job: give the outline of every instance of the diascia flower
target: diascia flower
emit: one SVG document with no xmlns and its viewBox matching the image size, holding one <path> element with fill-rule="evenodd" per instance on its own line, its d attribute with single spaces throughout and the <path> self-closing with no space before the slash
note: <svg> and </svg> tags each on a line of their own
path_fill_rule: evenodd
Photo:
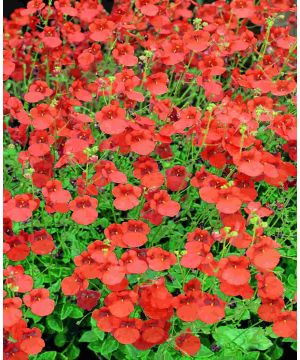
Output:
<svg viewBox="0 0 300 360">
<path fill-rule="evenodd" d="M 149 267 L 151 270 L 160 271 L 166 270 L 176 263 L 176 256 L 172 253 L 166 251 L 159 247 L 155 248 L 152 248 L 147 251 L 147 260 Z"/>
<path fill-rule="evenodd" d="M 275 249 L 281 247 L 277 242 L 266 236 L 262 236 L 257 239 L 258 242 L 248 249 L 246 253 L 252 263 L 258 270 L 263 272 L 272 270 L 276 267 L 279 262 L 280 258 L 280 253 Z"/>
<path fill-rule="evenodd" d="M 278 318 L 282 311 L 284 307 L 284 300 L 281 298 L 271 299 L 266 298 L 262 299 L 262 302 L 257 311 L 258 314 L 261 319 L 268 322 L 273 322 Z"/>
<path fill-rule="evenodd" d="M 134 250 L 129 250 L 122 255 L 120 261 L 120 265 L 124 267 L 127 274 L 141 274 L 146 272 L 148 268 L 148 265 L 146 261 L 142 260 L 138 257 L 138 253 Z"/>
<path fill-rule="evenodd" d="M 32 212 L 38 208 L 39 206 L 39 201 L 37 201 L 29 194 L 20 194 L 11 199 L 6 203 L 4 205 L 4 215 L 8 218 L 14 221 L 20 222 L 28 220 L 32 215 Z"/>
<path fill-rule="evenodd" d="M 209 46 L 210 38 L 209 32 L 202 30 L 196 30 L 194 31 L 189 31 L 184 34 L 183 39 L 184 42 L 186 47 L 194 52 L 199 53 L 206 49 Z"/>
<path fill-rule="evenodd" d="M 187 330 L 176 338 L 176 350 L 179 350 L 184 355 L 194 356 L 199 351 L 201 347 L 201 343 L 199 338 L 192 334 L 190 329 L 187 329 Z"/>
<path fill-rule="evenodd" d="M 35 231 L 33 234 L 29 235 L 28 240 L 30 243 L 32 252 L 38 255 L 42 255 L 51 253 L 55 247 L 52 236 L 45 230 L 47 229 L 40 229 L 42 230 Z"/>
<path fill-rule="evenodd" d="M 10 265 L 4 270 L 3 274 L 5 278 L 6 276 L 5 284 L 8 287 L 13 291 L 21 293 L 25 293 L 31 291 L 33 287 L 33 281 L 32 277 L 24 273 L 24 269 L 22 265 L 18 265 L 14 266 Z"/>
<path fill-rule="evenodd" d="M 22 310 L 21 312 L 20 308 L 22 305 L 22 301 L 19 297 L 16 297 L 12 298 L 7 298 L 3 300 L 3 319 L 4 327 L 9 327 L 14 325 L 18 323 L 22 316 Z"/>
<path fill-rule="evenodd" d="M 101 111 L 96 113 L 95 116 L 96 121 L 99 123 L 100 128 L 104 133 L 112 135 L 122 133 L 126 129 L 128 125 L 128 121 L 126 119 L 126 111 L 122 108 L 116 103 L 115 104 L 104 106 Z"/>
<path fill-rule="evenodd" d="M 179 319 L 180 319 L 187 322 L 192 322 L 198 320 L 198 316 L 199 296 L 196 295 L 198 294 L 191 293 L 187 295 L 185 294 L 181 294 L 174 298 L 172 303 L 175 309 L 176 309 L 176 313 Z"/>
<path fill-rule="evenodd" d="M 185 170 L 187 169 L 183 166 L 178 165 L 166 170 L 166 184 L 168 189 L 172 191 L 179 191 L 184 189 L 187 187 L 187 183 L 186 178 L 187 178 L 191 175 Z"/>
<path fill-rule="evenodd" d="M 247 258 L 243 256 L 237 257 L 239 256 L 230 256 L 227 258 L 222 258 L 219 262 L 219 266 L 220 270 L 218 272 L 218 276 L 221 281 L 225 281 L 231 285 L 241 286 L 249 282 L 250 276 L 250 271 L 246 269 L 249 265 L 249 262 Z"/>
<path fill-rule="evenodd" d="M 50 294 L 50 292 L 46 289 L 41 288 L 39 289 L 35 289 L 31 290 L 29 294 L 26 294 L 23 299 L 25 305 L 28 306 L 31 310 L 33 314 L 40 316 L 46 316 L 52 313 L 54 309 L 55 304 L 54 300 L 53 300 L 49 298 Z"/>
<path fill-rule="evenodd" d="M 144 245 L 147 241 L 147 235 L 150 231 L 150 230 L 149 226 L 145 223 L 139 220 L 130 220 L 127 222 L 122 223 L 122 233 L 123 231 L 122 242 L 125 244 L 129 247 L 138 247 Z"/>
<path fill-rule="evenodd" d="M 8 247 L 6 251 L 6 255 L 10 260 L 15 261 L 19 261 L 23 260 L 29 255 L 30 251 L 30 249 L 28 241 L 28 234 L 22 230 L 21 230 L 19 234 L 19 235 L 10 236 L 10 237 L 6 239 L 5 243 Z"/>
<path fill-rule="evenodd" d="M 150 208 L 162 216 L 168 216 L 172 217 L 177 215 L 180 210 L 180 204 L 175 201 L 171 200 L 171 199 L 167 192 L 163 190 L 156 190 L 158 191 L 149 192 L 146 197 L 146 198 L 149 203 Z"/>
<path fill-rule="evenodd" d="M 265 274 L 258 274 L 257 273 L 256 278 L 258 282 L 258 294 L 263 300 L 266 299 L 275 300 L 282 297 L 284 293 L 284 288 L 282 282 L 272 273 L 267 273 Z"/>
<path fill-rule="evenodd" d="M 138 198 L 141 196 L 142 192 L 141 188 L 130 184 L 118 184 L 120 185 L 114 187 L 112 191 L 113 196 L 117 199 L 114 200 L 114 206 L 119 210 L 126 211 L 131 209 L 135 207 L 139 204 L 139 202 Z"/>
<path fill-rule="evenodd" d="M 225 305 L 227 304 L 216 295 L 212 295 L 210 294 L 204 293 L 200 300 L 198 308 L 198 319 L 204 322 L 204 323 L 211 324 L 215 323 L 221 320 L 225 315 Z"/>
<path fill-rule="evenodd" d="M 87 195 L 83 195 L 85 196 L 80 196 L 76 197 L 73 201 L 70 202 L 70 210 L 73 211 L 72 218 L 76 223 L 83 225 L 88 225 L 94 222 L 97 218 L 98 217 L 98 213 L 96 209 L 98 204 L 98 200 Z"/>
<path fill-rule="evenodd" d="M 169 80 L 167 74 L 160 72 L 159 72 L 152 75 L 148 76 L 145 82 L 145 88 L 153 95 L 161 95 L 169 91 L 167 85 Z"/>
<path fill-rule="evenodd" d="M 20 345 L 20 349 L 24 351 L 27 354 L 32 355 L 40 353 L 45 346 L 45 341 L 41 338 L 42 334 L 41 330 L 38 328 L 34 327 L 32 328 L 28 328 L 23 330 L 22 339 Z"/>
<path fill-rule="evenodd" d="M 101 295 L 98 291 L 88 290 L 84 290 L 76 293 L 77 303 L 77 305 L 81 308 L 85 310 L 91 311 L 98 303 L 98 301 Z"/>
<path fill-rule="evenodd" d="M 89 284 L 89 283 L 84 276 L 81 270 L 77 268 L 75 268 L 74 273 L 70 276 L 63 279 L 61 283 L 62 292 L 67 296 L 74 295 L 81 291 L 86 290 Z"/>
<path fill-rule="evenodd" d="M 297 320 L 296 311 L 285 311 L 278 315 L 278 316 L 275 320 L 272 328 L 275 334 L 278 336 L 286 338 L 290 337 L 294 339 L 298 338 L 297 337 L 296 332 L 297 331 L 296 324 Z"/>
<path fill-rule="evenodd" d="M 115 338 L 117 340 L 122 344 L 131 344 L 138 340 L 140 336 L 140 330 L 142 326 L 142 322 L 140 319 L 134 318 L 129 318 L 117 319 L 116 317 L 114 324 L 114 329 L 112 333 L 112 334 Z"/>
<path fill-rule="evenodd" d="M 30 103 L 35 103 L 41 101 L 45 99 L 53 94 L 53 90 L 51 90 L 48 86 L 46 82 L 39 80 L 36 81 L 30 85 L 28 93 L 24 95 L 25 102 L 26 101 Z"/>
<path fill-rule="evenodd" d="M 136 293 L 132 291 L 122 291 L 118 292 L 114 292 L 110 294 L 105 298 L 104 303 L 105 305 L 109 310 L 112 315 L 117 317 L 119 318 L 123 318 L 128 316 L 133 312 L 134 308 L 134 304 L 136 304 L 138 297 L 137 293 Z"/>
</svg>

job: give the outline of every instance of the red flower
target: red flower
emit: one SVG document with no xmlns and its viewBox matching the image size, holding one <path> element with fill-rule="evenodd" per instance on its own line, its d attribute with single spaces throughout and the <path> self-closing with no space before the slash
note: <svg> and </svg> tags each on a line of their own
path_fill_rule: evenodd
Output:
<svg viewBox="0 0 300 360">
<path fill-rule="evenodd" d="M 122 255 L 120 261 L 120 265 L 124 267 L 127 274 L 141 274 L 146 272 L 148 268 L 148 265 L 146 261 L 140 259 L 138 256 L 137 252 L 134 250 L 129 250 Z"/>
<path fill-rule="evenodd" d="M 190 268 L 197 268 L 199 265 L 204 264 L 208 264 L 212 262 L 213 260 L 213 256 L 211 252 L 210 251 L 210 245 L 205 244 L 197 241 L 190 241 L 186 243 L 185 247 L 187 250 L 187 254 L 184 255 L 181 259 L 181 264 L 183 267 Z"/>
<path fill-rule="evenodd" d="M 36 201 L 31 198 L 28 194 L 20 194 L 11 199 L 6 203 L 4 205 L 4 216 L 12 220 L 13 221 L 20 222 L 28 220 L 32 215 L 32 212 L 37 209 L 38 206 Z"/>
<path fill-rule="evenodd" d="M 74 295 L 80 291 L 87 289 L 89 283 L 88 282 L 85 278 L 81 270 L 77 268 L 76 268 L 71 276 L 64 278 L 61 283 L 62 292 L 67 296 Z"/>
<path fill-rule="evenodd" d="M 226 303 L 220 299 L 217 295 L 213 295 L 207 294 L 205 293 L 201 299 L 198 308 L 198 319 L 205 323 L 209 324 L 213 324 L 221 320 L 225 315 L 225 307 Z"/>
<path fill-rule="evenodd" d="M 40 33 L 40 37 L 45 46 L 45 47 L 52 48 L 50 49 L 59 47 L 62 43 L 62 42 L 59 36 L 59 33 L 56 32 L 56 28 L 54 27 L 45 26 L 43 32 Z"/>
<path fill-rule="evenodd" d="M 170 323 L 166 322 L 163 320 L 155 320 L 151 319 L 145 321 L 141 330 L 141 339 L 144 343 L 148 343 L 149 347 L 150 347 L 156 344 L 161 344 L 165 342 L 168 338 L 169 337 L 168 332 L 168 331 L 170 327 Z M 135 342 L 133 345 L 138 348 L 139 348 Z"/>
<path fill-rule="evenodd" d="M 277 319 L 284 307 L 285 306 L 284 301 L 282 298 L 272 299 L 274 300 L 270 299 L 264 298 L 266 299 L 262 299 L 262 303 L 258 309 L 257 312 L 260 318 L 265 321 L 269 322 L 273 322 Z"/>
<path fill-rule="evenodd" d="M 273 95 L 281 96 L 285 96 L 295 91 L 296 89 L 296 82 L 292 79 L 288 79 L 290 80 L 277 80 L 274 84 L 273 82 L 271 91 Z"/>
<path fill-rule="evenodd" d="M 122 291 L 118 292 L 114 292 L 110 294 L 106 297 L 104 302 L 105 306 L 107 306 L 111 314 L 119 318 L 123 318 L 129 316 L 134 310 L 134 305 L 137 301 L 138 297 L 137 293 L 136 293 L 132 291 Z"/>
<path fill-rule="evenodd" d="M 41 330 L 38 328 L 34 327 L 32 328 L 26 328 L 22 330 L 22 337 L 20 341 L 20 349 L 29 355 L 34 355 L 40 353 L 45 346 L 45 341 L 41 338 L 42 334 Z"/>
<path fill-rule="evenodd" d="M 56 109 L 46 104 L 40 104 L 30 110 L 30 112 L 32 119 L 32 124 L 35 129 L 39 130 L 43 130 L 49 128 L 55 120 L 57 113 Z"/>
<path fill-rule="evenodd" d="M 128 121 L 126 119 L 126 111 L 122 108 L 116 103 L 116 104 L 104 106 L 101 111 L 96 113 L 95 116 L 96 121 L 99 123 L 100 128 L 104 133 L 112 135 L 115 134 L 121 134 L 126 129 L 128 125 Z"/>
<path fill-rule="evenodd" d="M 244 285 L 249 282 L 250 276 L 250 271 L 246 269 L 249 265 L 249 262 L 247 258 L 243 256 L 237 257 L 239 256 L 230 256 L 226 258 L 222 258 L 219 262 L 219 270 L 217 275 L 220 280 L 232 285 L 236 286 L 240 286 Z"/>
<path fill-rule="evenodd" d="M 268 271 L 272 270 L 276 267 L 279 262 L 280 258 L 280 253 L 275 249 L 281 246 L 269 237 L 264 236 L 259 238 L 259 242 L 248 249 L 246 253 L 249 258 L 254 266 L 260 271 Z"/>
<path fill-rule="evenodd" d="M 238 17 L 241 18 L 249 18 L 254 15 L 255 9 L 255 7 L 252 1 L 250 0 L 233 0 L 230 5 L 232 13 Z"/>
<path fill-rule="evenodd" d="M 117 340 L 122 344 L 131 344 L 138 340 L 140 336 L 140 330 L 142 326 L 142 322 L 140 319 L 130 318 L 125 318 L 123 319 L 116 319 L 115 324 L 115 328 L 112 333 L 112 334 L 115 338 Z"/>
<path fill-rule="evenodd" d="M 5 284 L 13 291 L 21 293 L 25 293 L 31 291 L 33 287 L 33 280 L 31 276 L 24 274 L 24 269 L 22 265 L 18 265 L 14 266 L 9 265 L 4 271 L 3 275 L 6 277 Z"/>
<path fill-rule="evenodd" d="M 159 8 L 159 7 L 154 4 L 156 4 L 160 1 L 158 0 L 153 0 L 149 1 L 143 0 L 137 0 L 135 6 L 136 4 L 137 9 L 139 9 L 142 13 L 142 14 L 146 16 L 153 17 L 158 14 Z"/>
<path fill-rule="evenodd" d="M 187 330 L 176 338 L 176 345 L 175 349 L 181 351 L 182 354 L 185 355 L 193 356 L 199 351 L 201 347 L 201 343 L 199 338 L 193 335 L 189 329 L 187 329 Z"/>
<path fill-rule="evenodd" d="M 155 146 L 155 144 L 149 131 L 143 130 L 134 130 L 132 131 L 126 135 L 125 140 L 129 147 L 130 145 L 130 150 L 140 155 L 148 155 L 154 150 Z"/>
<path fill-rule="evenodd" d="M 174 307 L 177 311 L 176 311 L 178 318 L 184 321 L 189 322 L 197 321 L 198 317 L 199 298 L 192 293 L 191 293 L 187 295 L 186 294 L 182 294 L 174 298 L 172 303 Z"/>
<path fill-rule="evenodd" d="M 43 255 L 51 253 L 55 247 L 52 236 L 45 230 L 47 229 L 40 229 L 42 230 L 35 231 L 33 234 L 29 235 L 28 239 L 31 244 L 31 248 L 32 252 L 38 255 Z"/>
<path fill-rule="evenodd" d="M 9 249 L 7 250 L 6 255 L 10 260 L 15 261 L 19 261 L 23 260 L 29 255 L 30 251 L 30 249 L 28 245 L 28 234 L 21 230 L 21 232 L 16 236 L 12 236 L 7 239 L 6 240 L 5 244 L 9 245 Z"/>
<path fill-rule="evenodd" d="M 30 293 L 25 295 L 23 299 L 25 305 L 29 307 L 31 310 L 33 314 L 40 316 L 46 316 L 52 313 L 54 309 L 55 303 L 52 299 L 49 298 L 50 292 L 46 289 L 41 288 L 39 289 L 34 289 L 30 291 Z"/>
<path fill-rule="evenodd" d="M 113 330 L 114 326 L 115 317 L 111 315 L 111 314 L 108 308 L 106 307 L 101 307 L 100 309 L 94 310 L 91 317 L 97 321 L 97 327 L 103 331 L 106 332 L 110 332 Z"/>
<path fill-rule="evenodd" d="M 156 271 L 161 271 L 169 269 L 169 268 L 177 262 L 176 257 L 173 253 L 166 251 L 159 247 L 155 248 L 152 248 L 147 251 L 147 261 L 150 269 Z"/>
<path fill-rule="evenodd" d="M 116 198 L 113 203 L 115 207 L 119 210 L 126 211 L 131 209 L 135 207 L 139 204 L 139 202 L 138 198 L 141 196 L 142 192 L 141 188 L 130 184 L 118 184 L 120 185 L 114 187 L 112 191 L 113 196 Z"/>
<path fill-rule="evenodd" d="M 25 102 L 26 101 L 30 103 L 35 103 L 43 100 L 47 97 L 52 95 L 53 94 L 53 90 L 51 90 L 48 86 L 46 82 L 38 80 L 31 84 L 29 88 L 29 92 L 24 95 Z"/>
<path fill-rule="evenodd" d="M 209 45 L 210 40 L 210 36 L 209 32 L 202 30 L 193 30 L 195 31 L 190 31 L 185 33 L 183 37 L 183 40 L 187 48 L 193 51 L 194 52 L 199 53 L 206 49 Z"/>
<path fill-rule="evenodd" d="M 70 202 L 70 210 L 73 211 L 72 218 L 76 223 L 83 225 L 88 225 L 94 222 L 97 218 L 98 217 L 98 213 L 96 209 L 98 204 L 98 200 L 87 195 L 85 195 L 80 197 L 80 196 L 76 197 L 73 201 Z"/>
<path fill-rule="evenodd" d="M 297 318 L 296 311 L 283 311 L 275 320 L 272 329 L 277 336 L 286 338 L 290 337 L 294 339 L 297 339 L 296 333 L 297 329 L 296 325 L 297 323 Z"/>
<path fill-rule="evenodd" d="M 89 29 L 91 33 L 90 38 L 91 40 L 106 43 L 112 35 L 113 30 L 115 26 L 113 22 L 106 19 L 96 19 L 89 25 Z"/>
<path fill-rule="evenodd" d="M 112 52 L 113 57 L 117 62 L 118 64 L 123 65 L 129 67 L 134 66 L 138 63 L 138 59 L 134 54 L 134 48 L 130 45 L 126 43 L 122 44 L 117 43 L 116 47 L 115 48 Z"/>
<path fill-rule="evenodd" d="M 258 285 L 258 294 L 263 300 L 268 299 L 275 300 L 283 296 L 284 292 L 284 288 L 282 282 L 272 273 L 267 273 L 265 274 L 258 274 L 257 273 L 256 278 L 258 282 L 257 287 Z"/>
<path fill-rule="evenodd" d="M 177 215 L 180 210 L 180 205 L 176 202 L 172 200 L 171 199 L 167 192 L 163 190 L 159 190 L 159 191 L 152 192 L 148 194 L 149 196 L 149 202 L 150 208 L 156 211 L 159 215 L 164 216 L 168 216 L 172 217 Z"/>
<path fill-rule="evenodd" d="M 43 2 L 43 0 L 32 0 L 27 3 L 27 9 L 22 10 L 22 13 L 21 11 L 22 16 L 30 15 L 36 13 L 37 11 L 41 11 L 45 6 L 45 5 Z"/>
<path fill-rule="evenodd" d="M 10 298 L 4 299 L 3 304 L 3 323 L 4 327 L 9 327 L 14 325 L 18 323 L 18 322 L 22 317 L 22 310 L 21 312 L 20 308 L 22 305 L 22 300 L 18 297 L 13 297 L 15 298 Z"/>
<path fill-rule="evenodd" d="M 150 230 L 149 226 L 145 223 L 139 220 L 129 220 L 128 222 L 124 222 L 122 225 L 122 229 L 123 233 L 122 240 L 128 247 L 138 247 L 144 245 L 147 241 L 147 235 L 150 231 Z"/>
<path fill-rule="evenodd" d="M 84 290 L 76 293 L 77 302 L 77 306 L 85 310 L 90 311 L 98 304 L 98 301 L 101 295 L 100 292 L 91 290 Z"/>
<path fill-rule="evenodd" d="M 146 81 L 144 85 L 147 90 L 153 95 L 161 95 L 169 91 L 167 85 L 168 81 L 168 77 L 166 73 L 159 72 L 152 75 L 148 76 Z"/>
<path fill-rule="evenodd" d="M 235 158 L 233 159 L 238 168 L 238 171 L 247 175 L 251 177 L 256 177 L 262 174 L 264 170 L 264 167 L 261 161 L 262 159 L 262 154 L 254 148 L 250 150 L 242 152 L 240 158 Z"/>
<path fill-rule="evenodd" d="M 99 260 L 98 252 L 94 251 L 96 252 L 91 251 L 91 252 L 84 251 L 84 252 L 77 256 L 75 256 L 74 261 L 75 264 L 81 272 L 84 277 L 88 279 L 93 279 L 99 276 L 100 266 L 99 268 L 98 258 Z M 104 261 L 105 262 L 106 258 Z"/>
<path fill-rule="evenodd" d="M 187 178 L 191 175 L 185 170 L 187 169 L 183 166 L 178 165 L 166 170 L 166 172 L 167 188 L 172 191 L 179 191 L 184 189 L 187 187 L 187 183 L 186 178 Z"/>
</svg>

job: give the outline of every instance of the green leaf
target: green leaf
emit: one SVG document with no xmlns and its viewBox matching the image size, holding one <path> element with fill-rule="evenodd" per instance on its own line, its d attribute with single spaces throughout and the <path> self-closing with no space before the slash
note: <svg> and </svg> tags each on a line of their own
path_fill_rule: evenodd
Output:
<svg viewBox="0 0 300 360">
<path fill-rule="evenodd" d="M 55 360 L 57 356 L 57 352 L 53 351 L 46 351 L 48 352 L 44 352 L 38 355 L 37 356 L 37 360 Z"/>
<path fill-rule="evenodd" d="M 246 354 L 245 355 L 244 359 L 247 360 L 258 360 L 260 355 L 260 352 L 256 351 L 252 351 L 254 352 L 250 352 Z M 273 359 L 275 360 L 275 358 Z"/>
<path fill-rule="evenodd" d="M 79 308 L 75 307 L 72 307 L 72 311 L 70 315 L 71 318 L 78 319 L 83 317 L 83 310 Z"/>
<path fill-rule="evenodd" d="M 112 337 L 108 337 L 102 342 L 101 347 L 100 353 L 104 355 L 110 354 L 114 352 L 114 351 L 118 349 L 119 345 L 119 343 Z"/>
<path fill-rule="evenodd" d="M 62 332 L 63 330 L 63 324 L 61 320 L 53 316 L 49 316 L 51 317 L 47 317 L 46 322 L 48 327 L 56 332 Z"/>
<path fill-rule="evenodd" d="M 259 328 L 239 329 L 227 326 L 223 326 L 216 329 L 216 331 L 213 336 L 217 343 L 219 345 L 223 348 L 231 348 L 236 347 L 246 352 L 253 350 L 265 350 L 271 347 L 272 343 L 264 334 L 263 329 Z"/>
<path fill-rule="evenodd" d="M 200 349 L 195 356 L 195 359 L 207 359 L 209 357 L 214 355 L 214 353 L 208 348 L 202 344 Z"/>
<path fill-rule="evenodd" d="M 98 339 L 97 335 L 93 332 L 95 331 L 87 331 L 83 333 L 79 340 L 79 342 L 85 342 L 89 343 L 97 341 Z"/>
<path fill-rule="evenodd" d="M 102 225 L 100 226 L 104 228 L 108 227 L 108 226 L 110 223 L 107 218 L 102 218 L 100 219 L 99 220 L 99 224 Z"/>
<path fill-rule="evenodd" d="M 67 356 L 68 360 L 74 360 L 78 358 L 80 354 L 80 349 L 75 346 L 73 343 L 69 348 L 67 352 Z"/>
<path fill-rule="evenodd" d="M 60 316 L 62 320 L 63 320 L 69 317 L 69 316 L 72 312 L 73 310 L 73 306 L 71 304 L 67 303 L 65 303 L 62 307 L 61 311 L 61 315 Z"/>
<path fill-rule="evenodd" d="M 54 341 L 56 346 L 59 347 L 63 347 L 65 344 L 67 340 L 65 335 L 64 333 L 60 333 L 56 335 Z"/>
<path fill-rule="evenodd" d="M 99 341 L 94 341 L 96 342 L 91 342 L 88 346 L 89 349 L 97 354 L 98 353 L 100 353 L 100 348 L 101 348 L 100 344 L 101 345 Z"/>
</svg>

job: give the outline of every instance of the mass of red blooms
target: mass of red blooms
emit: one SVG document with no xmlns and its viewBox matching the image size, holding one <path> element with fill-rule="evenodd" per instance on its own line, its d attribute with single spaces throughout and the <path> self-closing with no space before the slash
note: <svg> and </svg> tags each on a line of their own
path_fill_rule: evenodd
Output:
<svg viewBox="0 0 300 360">
<path fill-rule="evenodd" d="M 225 311 L 231 299 L 261 299 L 257 313 L 260 320 L 272 324 L 273 332 L 279 337 L 296 339 L 296 312 L 286 305 L 283 282 L 274 269 L 281 262 L 280 241 L 265 234 L 266 219 L 274 213 L 265 204 L 258 189 L 261 183 L 285 191 L 294 186 L 296 153 L 296 118 L 286 103 L 295 105 L 295 38 L 290 31 L 296 20 L 294 0 L 235 0 L 228 2 L 221 0 L 202 5 L 192 0 L 157 0 L 117 1 L 109 15 L 98 0 L 61 0 L 51 1 L 31 0 L 25 9 L 17 9 L 9 20 L 4 20 L 4 97 L 5 133 L 16 148 L 28 190 L 6 186 L 4 190 L 4 253 L 9 265 L 4 268 L 4 360 L 24 360 L 43 351 L 46 345 L 39 327 L 28 327 L 26 312 L 45 318 L 55 311 L 57 300 L 47 288 L 34 287 L 34 272 L 28 272 L 27 261 L 31 254 L 40 259 L 56 251 L 60 242 L 45 225 L 24 231 L 21 224 L 30 223 L 36 214 L 50 217 L 58 214 L 72 221 L 80 229 L 91 227 L 98 221 L 103 204 L 109 199 L 109 223 L 97 238 L 86 240 L 87 248 L 76 256 L 67 276 L 61 280 L 61 292 L 68 301 L 75 300 L 78 306 L 90 313 L 100 330 L 109 334 L 122 344 L 131 344 L 141 351 L 168 342 L 183 355 L 195 356 L 201 347 L 201 335 L 193 332 L 193 323 L 215 324 L 226 319 Z M 203 227 L 197 218 L 202 214 L 195 212 L 193 229 L 169 241 L 177 244 L 171 248 L 155 240 L 161 226 L 180 220 L 187 201 L 191 211 L 196 203 L 205 204 L 207 211 L 215 211 L 222 224 L 218 229 Z M 275 152 L 269 150 L 259 135 L 261 127 L 280 139 L 282 146 Z M 176 295 L 170 290 L 168 276 L 172 269 L 189 276 L 178 277 L 180 291 Z M 199 273 L 211 278 L 216 287 L 204 288 Z M 66 186 L 65 174 L 76 168 L 76 178 L 70 176 L 73 188 Z M 291 13 L 285 26 L 276 23 L 287 12 Z M 105 291 L 97 291 L 90 286 L 95 279 Z M 180 332 L 171 331 L 175 318 L 181 325 Z M 198 192 L 191 202 L 189 191 Z M 16 223 L 20 225 L 20 231 L 14 231 Z M 186 153 L 186 160 L 177 154 Z"/>
</svg>

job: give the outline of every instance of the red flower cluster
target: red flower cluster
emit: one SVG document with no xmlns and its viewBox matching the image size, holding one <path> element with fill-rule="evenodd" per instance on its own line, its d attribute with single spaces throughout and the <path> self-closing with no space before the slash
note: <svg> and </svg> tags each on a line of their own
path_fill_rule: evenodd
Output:
<svg viewBox="0 0 300 360">
<path fill-rule="evenodd" d="M 18 296 L 10 297 L 6 297 L 3 302 L 4 344 L 4 359 L 8 359 L 17 358 L 27 360 L 29 355 L 34 355 L 40 353 L 45 346 L 45 341 L 41 338 L 42 334 L 40 329 L 36 327 L 28 328 L 26 321 L 22 319 L 22 304 L 29 308 L 33 314 L 40 316 L 46 316 L 52 313 L 54 309 L 55 301 L 49 298 L 50 292 L 46 289 L 33 289 L 33 281 L 32 277 L 24 273 L 24 269 L 22 265 L 13 266 L 9 265 L 4 271 L 5 284 L 9 290 L 15 293 L 24 293 L 23 300 Z"/>
<path fill-rule="evenodd" d="M 275 214 L 266 204 L 263 189 L 274 187 L 280 192 L 295 186 L 296 166 L 296 119 L 294 114 L 296 85 L 295 38 L 292 34 L 295 6 L 292 0 L 277 1 L 223 0 L 201 5 L 192 0 L 159 0 L 115 1 L 112 13 L 108 15 L 101 4 L 94 0 L 58 0 L 47 4 L 42 0 L 31 0 L 25 9 L 16 10 L 10 20 L 4 20 L 4 128 L 6 137 L 11 143 L 5 150 L 15 149 L 24 177 L 18 187 L 4 190 L 4 252 L 9 262 L 4 271 L 6 290 L 4 301 L 4 359 L 25 359 L 42 351 L 45 345 L 38 327 L 28 328 L 21 312 L 28 307 L 35 316 L 47 316 L 54 311 L 55 304 L 46 288 L 33 289 L 33 280 L 23 265 L 10 263 L 52 253 L 55 247 L 63 247 L 50 228 L 36 220 L 58 219 L 78 231 L 85 225 L 84 244 L 88 249 L 74 257 L 75 269 L 60 282 L 63 295 L 73 296 L 79 307 L 91 313 L 99 328 L 123 344 L 131 344 L 140 351 L 170 341 L 181 354 L 193 356 L 201 349 L 201 343 L 191 322 L 198 321 L 209 325 L 226 320 L 225 309 L 231 298 L 240 297 L 246 303 L 257 296 L 261 301 L 257 314 L 263 321 L 271 322 L 274 333 L 281 337 L 296 338 L 296 313 L 287 301 L 283 281 L 276 276 L 284 242 L 270 238 L 264 219 Z M 167 281 L 169 274 L 176 274 L 176 294 Z M 278 21 L 283 14 L 290 14 L 286 26 L 279 26 Z M 105 229 L 99 238 L 93 236 L 100 223 Z M 88 289 L 95 283 L 101 286 L 100 291 Z M 176 232 L 168 225 L 181 224 Z"/>
</svg>

